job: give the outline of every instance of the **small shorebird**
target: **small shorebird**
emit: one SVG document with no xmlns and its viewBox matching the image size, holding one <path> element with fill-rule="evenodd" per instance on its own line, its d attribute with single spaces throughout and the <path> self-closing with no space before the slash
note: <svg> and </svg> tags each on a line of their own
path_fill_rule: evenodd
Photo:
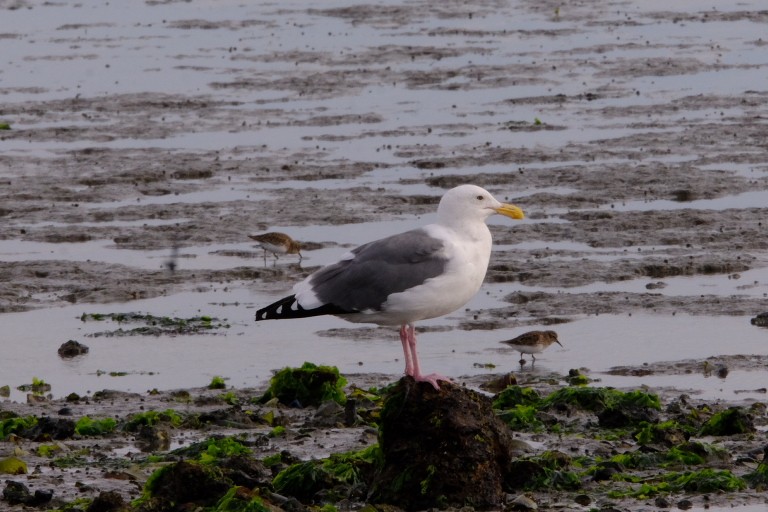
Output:
<svg viewBox="0 0 768 512">
<path fill-rule="evenodd" d="M 278 232 L 268 232 L 260 235 L 248 235 L 251 239 L 255 240 L 264 251 L 264 260 L 266 266 L 266 258 L 267 252 L 271 252 L 277 261 L 279 254 L 298 254 L 300 262 L 302 260 L 302 256 L 300 252 L 300 244 L 286 234 Z"/>
<path fill-rule="evenodd" d="M 531 354 L 532 360 L 532 366 L 535 362 L 535 353 L 540 353 L 553 343 L 556 343 L 561 346 L 563 345 L 558 341 L 556 332 L 549 330 L 545 331 L 530 331 L 520 335 L 512 339 L 501 342 L 520 352 L 521 355 L 520 364 L 524 366 L 525 362 L 523 355 L 524 353 Z"/>
</svg>

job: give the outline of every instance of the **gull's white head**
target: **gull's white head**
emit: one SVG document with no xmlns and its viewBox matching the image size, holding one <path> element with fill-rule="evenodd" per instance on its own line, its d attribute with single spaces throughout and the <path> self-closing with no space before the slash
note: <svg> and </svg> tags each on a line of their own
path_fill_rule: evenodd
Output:
<svg viewBox="0 0 768 512">
<path fill-rule="evenodd" d="M 499 202 L 489 192 L 482 188 L 474 185 L 464 184 L 451 189 L 444 194 L 438 206 L 438 218 L 440 223 L 450 225 L 458 223 L 483 221 L 491 215 L 500 214 L 515 219 L 524 219 L 523 210 L 514 205 Z"/>
</svg>

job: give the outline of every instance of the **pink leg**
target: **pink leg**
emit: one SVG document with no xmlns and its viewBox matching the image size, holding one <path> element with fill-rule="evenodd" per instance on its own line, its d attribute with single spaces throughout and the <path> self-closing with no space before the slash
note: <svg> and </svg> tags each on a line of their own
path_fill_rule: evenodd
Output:
<svg viewBox="0 0 768 512">
<path fill-rule="evenodd" d="M 403 342 L 404 352 L 410 352 L 410 355 L 406 354 L 406 374 L 411 376 L 418 382 L 429 382 L 437 390 L 439 390 L 438 380 L 450 382 L 450 379 L 439 374 L 421 375 L 420 364 L 417 352 L 415 330 L 413 325 L 401 326 L 401 341 L 405 332 L 407 338 L 407 344 Z M 408 363 L 410 359 L 411 374 L 409 368 Z"/>
<path fill-rule="evenodd" d="M 405 360 L 405 374 L 408 376 L 413 376 L 414 369 L 411 354 L 409 347 L 409 343 L 408 336 L 407 327 L 405 324 L 400 327 L 400 337 L 403 349 Z"/>
</svg>

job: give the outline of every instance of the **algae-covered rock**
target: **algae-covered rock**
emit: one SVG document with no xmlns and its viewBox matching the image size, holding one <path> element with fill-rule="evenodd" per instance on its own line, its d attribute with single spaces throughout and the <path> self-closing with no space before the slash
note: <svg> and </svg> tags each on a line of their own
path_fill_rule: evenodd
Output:
<svg viewBox="0 0 768 512">
<path fill-rule="evenodd" d="M 24 461 L 14 456 L 4 458 L 0 459 L 0 474 L 7 474 L 14 475 L 25 474 L 28 472 L 27 465 Z"/>
<path fill-rule="evenodd" d="M 91 503 L 86 512 L 116 512 L 127 511 L 129 510 L 127 505 L 121 494 L 115 491 L 102 491 Z"/>
<path fill-rule="evenodd" d="M 332 400 L 341 404 L 345 403 L 346 397 L 343 390 L 346 385 L 346 379 L 340 375 L 337 367 L 321 366 L 306 362 L 299 368 L 284 368 L 272 377 L 269 388 L 261 398 L 262 403 L 277 398 L 282 404 L 302 407 L 318 405 L 325 401 Z"/>
<path fill-rule="evenodd" d="M 383 456 L 383 467 L 374 480 L 371 497 L 372 502 L 394 505 L 410 510 L 468 505 L 478 509 L 499 508 L 505 498 L 504 482 L 515 451 L 511 432 L 492 410 L 490 398 L 450 383 L 441 383 L 441 389 L 435 390 L 430 384 L 416 383 L 411 377 L 404 377 L 392 388 L 386 398 L 381 415 L 379 440 Z"/>
<path fill-rule="evenodd" d="M 700 435 L 726 436 L 740 434 L 755 432 L 752 415 L 744 409 L 739 407 L 731 407 L 712 416 L 701 428 Z"/>
<path fill-rule="evenodd" d="M 158 511 L 171 510 L 172 504 L 189 506 L 191 511 L 195 507 L 204 507 L 213 506 L 220 498 L 224 496 L 233 484 L 231 480 L 225 477 L 220 469 L 214 466 L 185 461 L 181 461 L 158 470 L 151 476 L 146 485 L 145 490 L 148 496 L 143 510 Z"/>
</svg>

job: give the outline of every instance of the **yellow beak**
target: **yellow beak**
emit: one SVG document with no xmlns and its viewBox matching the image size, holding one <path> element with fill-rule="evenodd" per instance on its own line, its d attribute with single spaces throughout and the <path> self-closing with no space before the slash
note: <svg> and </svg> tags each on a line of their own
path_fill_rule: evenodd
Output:
<svg viewBox="0 0 768 512">
<path fill-rule="evenodd" d="M 496 213 L 509 217 L 513 219 L 524 219 L 525 217 L 522 209 L 514 205 L 510 204 L 503 203 L 500 207 L 494 209 Z"/>
</svg>

